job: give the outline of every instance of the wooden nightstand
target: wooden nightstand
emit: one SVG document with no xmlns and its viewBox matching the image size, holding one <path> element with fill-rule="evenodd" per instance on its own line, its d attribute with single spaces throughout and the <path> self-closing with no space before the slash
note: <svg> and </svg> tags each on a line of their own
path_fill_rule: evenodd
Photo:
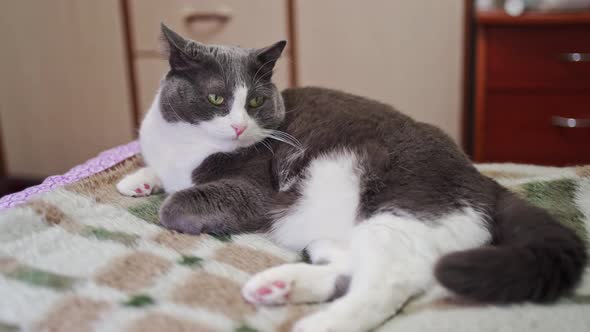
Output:
<svg viewBox="0 0 590 332">
<path fill-rule="evenodd" d="M 481 12 L 476 15 L 475 105 L 474 120 L 474 160 L 480 162 L 518 162 L 551 165 L 560 165 L 590 163 L 590 12 L 574 14 L 529 14 L 519 17 L 511 17 L 503 13 Z"/>
</svg>

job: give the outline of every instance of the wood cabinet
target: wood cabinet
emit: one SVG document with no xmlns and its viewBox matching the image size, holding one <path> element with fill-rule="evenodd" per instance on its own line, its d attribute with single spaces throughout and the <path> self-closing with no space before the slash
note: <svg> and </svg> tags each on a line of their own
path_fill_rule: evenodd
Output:
<svg viewBox="0 0 590 332">
<path fill-rule="evenodd" d="M 3 157 L 6 175 L 24 177 L 41 177 L 62 172 L 94 156 L 100 151 L 130 141 L 133 137 L 133 129 L 128 80 L 125 68 L 125 45 L 121 32 L 123 21 L 119 12 L 119 0 L 83 1 L 58 0 L 48 1 L 19 0 L 15 1 L 0 1 L 0 39 L 2 43 L 0 50 L 0 116 Z"/>
<path fill-rule="evenodd" d="M 484 12 L 478 14 L 476 73 L 475 145 L 474 156 L 476 161 L 493 162 L 517 162 L 553 165 L 590 163 L 590 13 L 570 14 L 528 14 L 522 17 L 513 18 L 501 13 Z"/>
</svg>

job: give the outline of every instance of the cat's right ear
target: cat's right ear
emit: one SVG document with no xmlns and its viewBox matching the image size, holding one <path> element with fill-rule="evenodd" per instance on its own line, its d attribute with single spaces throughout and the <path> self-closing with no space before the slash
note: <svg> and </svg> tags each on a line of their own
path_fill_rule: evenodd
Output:
<svg viewBox="0 0 590 332">
<path fill-rule="evenodd" d="M 171 69 L 181 70 L 189 65 L 191 59 L 186 53 L 186 48 L 189 41 L 184 38 L 169 28 L 163 23 L 161 23 L 161 33 L 160 37 L 162 50 L 165 56 L 168 58 Z"/>
</svg>

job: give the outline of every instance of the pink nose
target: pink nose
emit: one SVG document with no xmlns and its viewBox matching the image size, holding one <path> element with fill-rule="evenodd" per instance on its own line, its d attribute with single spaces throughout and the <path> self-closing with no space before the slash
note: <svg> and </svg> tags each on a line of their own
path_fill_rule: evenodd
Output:
<svg viewBox="0 0 590 332">
<path fill-rule="evenodd" d="M 231 125 L 231 126 L 234 130 L 236 134 L 236 137 L 238 137 L 246 130 L 247 126 L 245 125 Z"/>
</svg>

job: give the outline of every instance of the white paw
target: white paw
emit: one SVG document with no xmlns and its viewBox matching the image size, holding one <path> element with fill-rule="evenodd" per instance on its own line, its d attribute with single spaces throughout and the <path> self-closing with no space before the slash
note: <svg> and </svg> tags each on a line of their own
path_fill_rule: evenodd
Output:
<svg viewBox="0 0 590 332">
<path fill-rule="evenodd" d="M 116 186 L 117 190 L 123 195 L 133 197 L 139 197 L 148 196 L 160 190 L 161 188 L 161 182 L 151 169 L 147 168 L 142 168 L 123 178 Z"/>
<path fill-rule="evenodd" d="M 293 280 L 287 276 L 281 276 L 271 270 L 267 270 L 254 276 L 253 278 L 248 281 L 242 289 L 242 294 L 245 299 L 252 304 L 273 305 L 284 304 L 288 302 L 291 294 Z"/>
<path fill-rule="evenodd" d="M 301 263 L 296 263 L 292 264 L 287 264 L 269 269 L 261 272 L 252 277 L 242 288 L 242 295 L 249 302 L 254 304 L 269 305 L 273 305 L 289 303 L 301 303 L 322 302 L 327 300 L 333 296 L 335 291 L 336 281 L 339 275 L 339 271 L 335 268 L 331 266 L 320 266 Z"/>
</svg>

